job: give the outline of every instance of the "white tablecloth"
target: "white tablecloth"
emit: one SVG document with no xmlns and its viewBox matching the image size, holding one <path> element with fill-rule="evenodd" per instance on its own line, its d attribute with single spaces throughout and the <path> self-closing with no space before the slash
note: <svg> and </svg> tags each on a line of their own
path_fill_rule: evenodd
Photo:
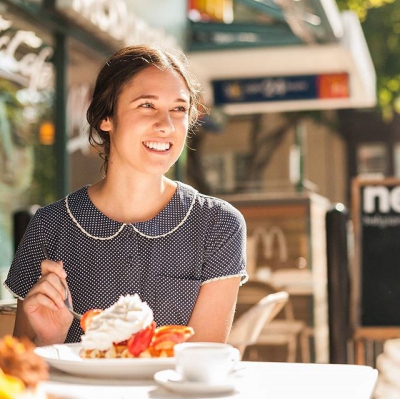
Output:
<svg viewBox="0 0 400 399">
<path fill-rule="evenodd" d="M 140 399 L 144 398 L 165 399 L 188 397 L 193 398 L 214 398 L 255 399 L 259 398 L 270 399 L 367 399 L 372 397 L 378 374 L 377 370 L 367 366 L 287 363 L 257 362 L 240 362 L 244 369 L 238 373 L 235 392 L 216 395 L 187 395 L 171 392 L 159 386 L 152 380 L 143 381 L 127 380 L 101 380 L 82 378 L 51 370 L 51 380 L 41 386 L 46 392 L 63 398 L 88 399 L 108 398 L 113 399 Z"/>
</svg>

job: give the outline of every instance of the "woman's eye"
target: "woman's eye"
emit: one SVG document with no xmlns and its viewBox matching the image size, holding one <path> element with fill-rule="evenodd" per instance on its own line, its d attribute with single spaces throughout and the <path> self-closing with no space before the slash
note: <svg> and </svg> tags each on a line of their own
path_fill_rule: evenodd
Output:
<svg viewBox="0 0 400 399">
<path fill-rule="evenodd" d="M 188 111 L 187 107 L 183 106 L 179 106 L 173 109 L 180 112 L 182 112 L 186 113 Z"/>
<path fill-rule="evenodd" d="M 147 108 L 154 108 L 154 104 L 148 102 L 140 104 L 140 107 Z"/>
</svg>

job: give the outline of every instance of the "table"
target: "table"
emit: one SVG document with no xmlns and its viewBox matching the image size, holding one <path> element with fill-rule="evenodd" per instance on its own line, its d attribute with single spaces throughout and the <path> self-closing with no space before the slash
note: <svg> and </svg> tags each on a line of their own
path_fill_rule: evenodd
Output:
<svg viewBox="0 0 400 399">
<path fill-rule="evenodd" d="M 159 386 L 152 380 L 130 381 L 113 381 L 86 379 L 65 374 L 51 369 L 50 381 L 43 383 L 41 388 L 48 393 L 64 398 L 85 399 L 101 398 L 124 399 L 132 398 L 139 399 L 168 399 L 189 397 L 193 399 L 208 398 L 261 399 L 367 399 L 372 397 L 378 374 L 377 370 L 368 366 L 292 363 L 256 362 L 240 362 L 243 367 L 237 380 L 236 391 L 227 394 L 211 395 L 184 395 L 170 392 Z"/>
</svg>

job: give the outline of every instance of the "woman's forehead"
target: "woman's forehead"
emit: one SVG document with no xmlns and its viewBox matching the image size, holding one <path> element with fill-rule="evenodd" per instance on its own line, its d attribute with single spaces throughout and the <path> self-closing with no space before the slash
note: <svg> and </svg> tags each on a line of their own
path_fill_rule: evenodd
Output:
<svg viewBox="0 0 400 399">
<path fill-rule="evenodd" d="M 190 98 L 190 92 L 185 80 L 177 71 L 171 68 L 165 69 L 160 69 L 154 66 L 149 66 L 136 74 L 129 80 L 125 86 L 124 90 L 134 91 L 143 95 L 147 95 L 151 96 L 164 91 L 171 91 L 180 97 L 182 97 L 188 102 Z"/>
</svg>

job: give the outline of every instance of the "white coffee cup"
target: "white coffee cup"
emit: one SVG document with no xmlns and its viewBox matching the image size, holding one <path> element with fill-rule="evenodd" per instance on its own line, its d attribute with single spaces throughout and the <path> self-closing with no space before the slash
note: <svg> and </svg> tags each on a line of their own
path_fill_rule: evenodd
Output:
<svg viewBox="0 0 400 399">
<path fill-rule="evenodd" d="M 176 363 L 176 370 L 182 377 L 185 381 L 196 382 L 202 382 L 211 384 L 223 382 L 228 379 L 235 366 L 240 360 L 240 351 L 228 344 L 208 342 L 189 342 L 175 345 L 174 352 Z"/>
</svg>

